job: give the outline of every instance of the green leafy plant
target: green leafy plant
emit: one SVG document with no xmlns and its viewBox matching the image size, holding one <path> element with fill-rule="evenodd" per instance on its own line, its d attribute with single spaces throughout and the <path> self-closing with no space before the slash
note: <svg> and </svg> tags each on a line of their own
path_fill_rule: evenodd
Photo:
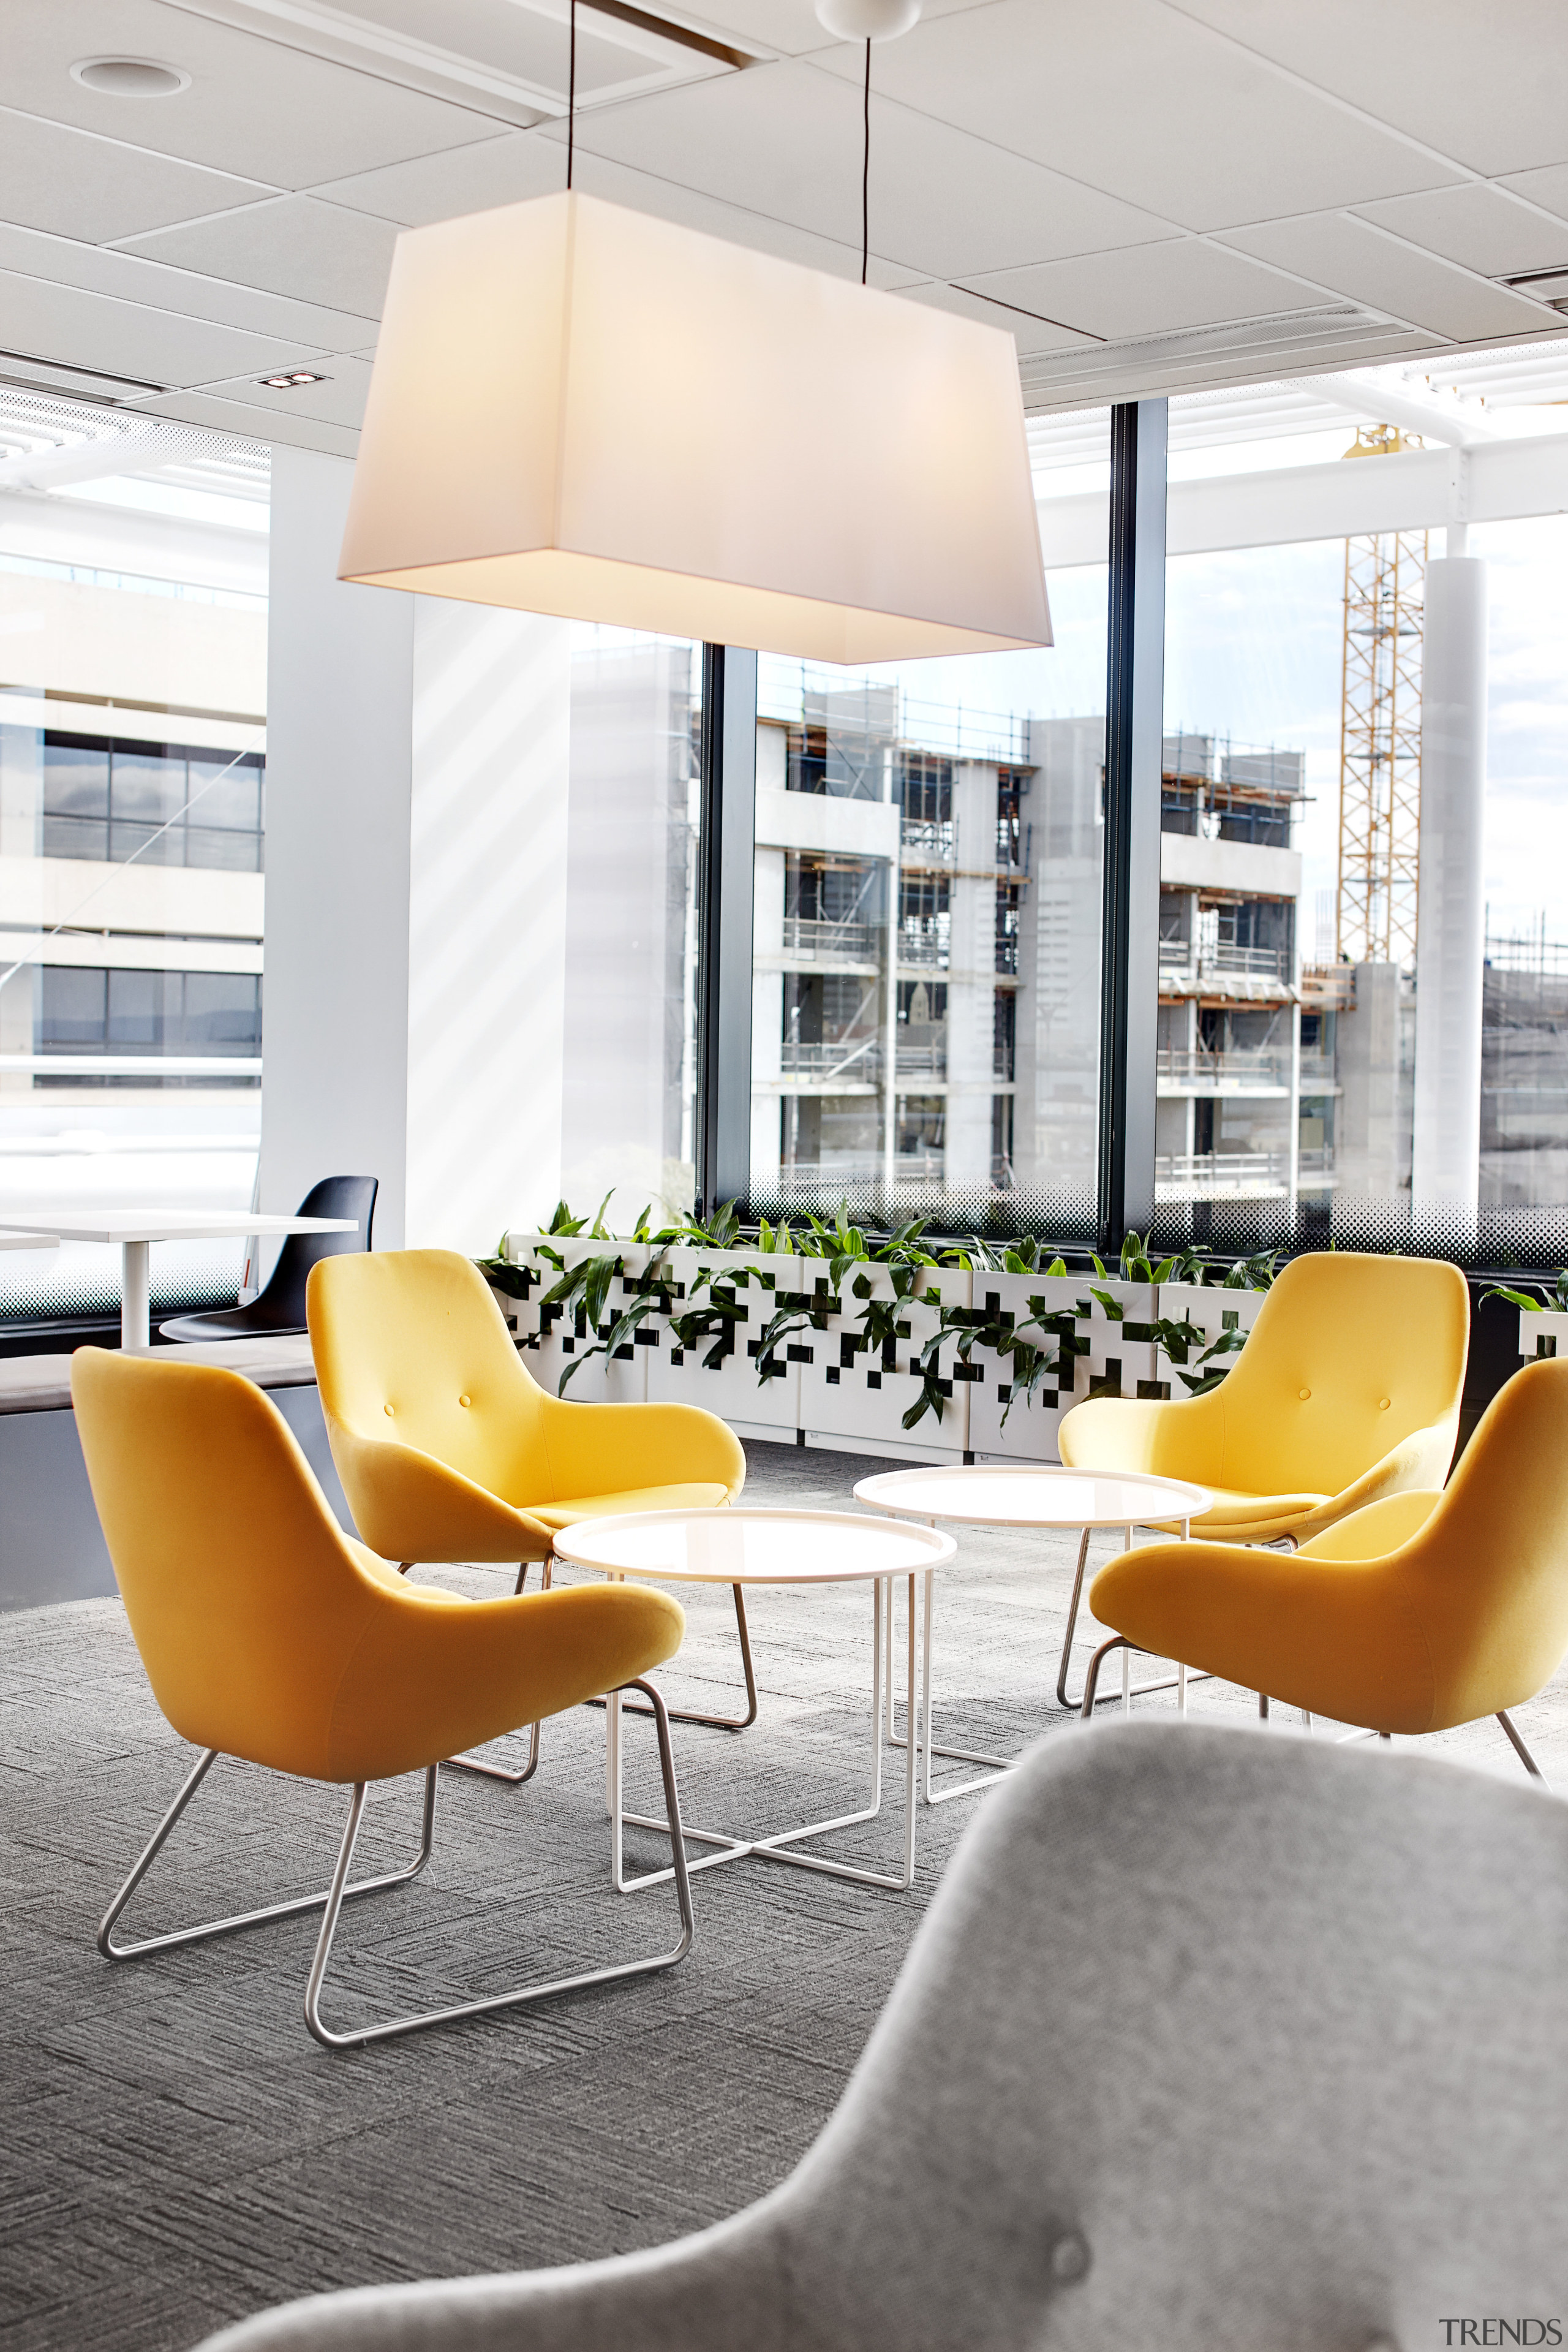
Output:
<svg viewBox="0 0 1568 2352">
<path fill-rule="evenodd" d="M 1223 1381 L 1229 1367 L 1216 1360 L 1237 1353 L 1245 1346 L 1248 1334 L 1239 1327 L 1228 1327 L 1210 1343 L 1204 1331 L 1188 1318 L 1161 1318 L 1150 1327 L 1152 1336 L 1164 1349 L 1173 1371 L 1193 1396 L 1207 1393 Z"/>
<path fill-rule="evenodd" d="M 1542 1295 L 1539 1297 L 1524 1290 L 1503 1286 L 1494 1286 L 1483 1294 L 1481 1304 L 1493 1297 L 1501 1299 L 1526 1312 L 1536 1313 L 1551 1311 L 1568 1313 L 1568 1268 L 1557 1270 L 1548 1289 L 1547 1278 L 1542 1277 L 1537 1285 Z"/>
</svg>

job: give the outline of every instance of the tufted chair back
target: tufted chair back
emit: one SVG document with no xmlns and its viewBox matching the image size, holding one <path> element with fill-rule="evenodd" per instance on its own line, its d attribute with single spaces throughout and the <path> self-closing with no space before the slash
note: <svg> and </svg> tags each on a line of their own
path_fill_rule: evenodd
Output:
<svg viewBox="0 0 1568 2352">
<path fill-rule="evenodd" d="M 1149 1721 L 1053 1734 L 986 1803 L 949 1869 L 837 2113 L 782 2188 L 732 2221 L 649 2252 L 562 2270 L 361 2291 L 289 2305 L 215 2338 L 208 2352 L 380 2352 L 393 2342 L 436 2352 L 1430 2352 L 1453 2315 L 1561 2314 L 1568 2291 L 1556 2147 L 1568 2088 L 1568 2014 L 1560 1982 L 1568 1934 L 1568 1816 L 1554 1800 L 1442 1763 L 1310 1742 L 1286 1734 Z"/>
</svg>

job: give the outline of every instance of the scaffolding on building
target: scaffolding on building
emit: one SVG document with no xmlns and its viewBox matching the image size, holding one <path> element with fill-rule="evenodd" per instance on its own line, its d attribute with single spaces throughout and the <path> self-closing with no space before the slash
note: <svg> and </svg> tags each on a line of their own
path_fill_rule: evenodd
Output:
<svg viewBox="0 0 1568 2352">
<path fill-rule="evenodd" d="M 1413 971 L 1417 930 L 1423 620 L 1427 539 L 1426 531 L 1376 533 L 1349 538 L 1345 543 L 1340 812 L 1335 935 L 1336 955 L 1348 962 L 1392 962 Z M 1411 445 L 1391 426 L 1362 428 L 1347 457 L 1375 456 Z"/>
</svg>

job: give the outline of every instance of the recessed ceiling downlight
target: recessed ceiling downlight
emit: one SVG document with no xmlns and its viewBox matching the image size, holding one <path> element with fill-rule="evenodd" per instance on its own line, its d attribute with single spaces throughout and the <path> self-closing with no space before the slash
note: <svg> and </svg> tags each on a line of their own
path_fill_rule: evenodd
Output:
<svg viewBox="0 0 1568 2352">
<path fill-rule="evenodd" d="M 180 93 L 190 86 L 190 73 L 159 62 L 122 58 L 99 58 L 80 60 L 70 66 L 71 78 L 79 85 L 99 93 L 129 98 L 162 97 Z"/>
</svg>

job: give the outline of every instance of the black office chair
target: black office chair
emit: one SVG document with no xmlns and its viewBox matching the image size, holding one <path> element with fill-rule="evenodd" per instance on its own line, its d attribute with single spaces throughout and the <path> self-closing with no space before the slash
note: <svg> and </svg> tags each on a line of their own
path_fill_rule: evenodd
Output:
<svg viewBox="0 0 1568 2352">
<path fill-rule="evenodd" d="M 180 1317 L 160 1324 L 160 1337 L 166 1341 L 206 1341 L 237 1338 L 305 1335 L 307 1331 L 306 1290 L 309 1270 L 321 1258 L 342 1252 L 370 1250 L 378 1179 L 361 1176 L 338 1176 L 319 1181 L 299 1205 L 298 1215 L 354 1219 L 360 1230 L 287 1235 L 270 1279 L 256 1297 L 246 1305 Z"/>
</svg>

